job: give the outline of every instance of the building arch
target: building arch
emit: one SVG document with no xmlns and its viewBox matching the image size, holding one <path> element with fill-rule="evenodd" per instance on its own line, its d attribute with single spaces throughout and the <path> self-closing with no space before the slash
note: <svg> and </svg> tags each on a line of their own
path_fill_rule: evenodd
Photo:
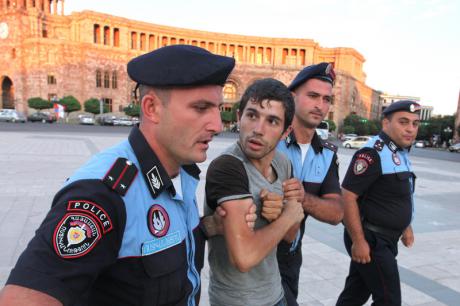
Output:
<svg viewBox="0 0 460 306">
<path fill-rule="evenodd" d="M 2 89 L 1 95 L 1 99 L 0 108 L 9 109 L 13 109 L 15 108 L 14 101 L 14 88 L 12 80 L 7 76 L 3 76 L 1 80 L 1 91 Z"/>
</svg>

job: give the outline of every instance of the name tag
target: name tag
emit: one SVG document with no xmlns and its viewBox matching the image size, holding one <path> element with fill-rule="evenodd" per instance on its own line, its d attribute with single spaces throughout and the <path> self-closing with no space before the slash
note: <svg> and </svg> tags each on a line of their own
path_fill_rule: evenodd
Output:
<svg viewBox="0 0 460 306">
<path fill-rule="evenodd" d="M 145 242 L 142 245 L 142 256 L 145 256 L 157 253 L 180 243 L 181 241 L 180 233 L 181 232 L 177 231 L 170 234 L 160 238 Z"/>
</svg>

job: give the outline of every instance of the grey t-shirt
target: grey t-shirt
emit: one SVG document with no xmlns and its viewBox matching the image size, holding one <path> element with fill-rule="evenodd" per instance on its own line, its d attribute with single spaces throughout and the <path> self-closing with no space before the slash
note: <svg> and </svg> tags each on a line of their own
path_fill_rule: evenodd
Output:
<svg viewBox="0 0 460 306">
<path fill-rule="evenodd" d="M 209 256 L 210 274 L 209 291 L 210 305 L 215 306 L 273 306 L 284 296 L 276 256 L 276 246 L 265 259 L 247 273 L 242 273 L 232 265 L 229 259 L 224 236 L 216 236 L 209 239 Z M 252 197 L 257 207 L 257 220 L 255 226 L 256 230 L 268 225 L 268 221 L 261 217 L 260 191 L 264 188 L 282 195 L 282 182 L 291 177 L 291 164 L 281 153 L 277 152 L 271 164 L 277 175 L 276 181 L 271 183 L 248 161 L 237 143 L 228 149 L 211 163 L 208 169 L 206 181 L 206 203 L 204 207 L 205 215 L 211 215 L 217 206 L 226 201 Z"/>
</svg>

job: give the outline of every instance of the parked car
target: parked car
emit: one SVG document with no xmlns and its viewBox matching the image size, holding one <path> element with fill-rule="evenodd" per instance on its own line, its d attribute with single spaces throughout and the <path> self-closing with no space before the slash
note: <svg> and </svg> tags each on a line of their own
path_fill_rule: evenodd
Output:
<svg viewBox="0 0 460 306">
<path fill-rule="evenodd" d="M 79 123 L 83 125 L 94 125 L 95 121 L 93 116 L 89 115 L 81 115 L 79 119 Z"/>
<path fill-rule="evenodd" d="M 348 148 L 354 148 L 358 149 L 362 147 L 370 138 L 369 136 L 358 136 L 348 140 L 344 141 L 342 144 L 343 147 Z"/>
<path fill-rule="evenodd" d="M 28 120 L 27 119 L 24 114 L 13 109 L 4 109 L 0 110 L 0 121 L 11 122 L 20 122 L 24 123 Z"/>
<path fill-rule="evenodd" d="M 134 124 L 132 120 L 130 118 L 126 117 L 120 117 L 113 120 L 113 125 L 122 126 L 132 126 Z"/>
<path fill-rule="evenodd" d="M 457 144 L 454 144 L 448 147 L 448 150 L 451 152 L 455 152 L 459 153 L 460 151 L 460 143 L 455 143 Z"/>
<path fill-rule="evenodd" d="M 414 146 L 417 148 L 422 148 L 426 147 L 425 141 L 423 140 L 418 140 L 414 142 Z"/>
<path fill-rule="evenodd" d="M 113 121 L 116 119 L 117 119 L 117 117 L 113 115 L 102 115 L 98 117 L 97 120 L 100 125 L 114 125 Z"/>
<path fill-rule="evenodd" d="M 33 122 L 52 123 L 56 121 L 56 117 L 54 115 L 47 113 L 40 112 L 36 112 L 28 116 L 28 120 L 32 122 Z"/>
<path fill-rule="evenodd" d="M 350 140 L 358 136 L 357 134 L 346 134 L 342 135 L 340 139 L 341 141 L 345 141 Z"/>
</svg>

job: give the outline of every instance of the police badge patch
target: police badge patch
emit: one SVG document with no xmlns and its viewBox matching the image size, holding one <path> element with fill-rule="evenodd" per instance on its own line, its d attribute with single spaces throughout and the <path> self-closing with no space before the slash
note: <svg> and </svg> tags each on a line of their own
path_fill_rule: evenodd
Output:
<svg viewBox="0 0 460 306">
<path fill-rule="evenodd" d="M 397 154 L 398 153 L 393 153 L 392 156 L 393 162 L 397 165 L 399 166 L 401 163 L 401 162 Z"/>
<path fill-rule="evenodd" d="M 83 256 L 92 250 L 101 237 L 101 233 L 96 220 L 91 216 L 78 213 L 67 213 L 59 223 L 54 232 L 53 239 L 54 249 L 58 256 L 69 259 Z"/>
<path fill-rule="evenodd" d="M 161 205 L 155 204 L 149 209 L 148 216 L 148 227 L 150 232 L 156 237 L 162 237 L 167 234 L 169 229 L 170 223 L 169 217 L 165 209 Z"/>
<path fill-rule="evenodd" d="M 358 158 L 355 162 L 353 168 L 355 176 L 356 175 L 360 175 L 364 173 L 368 169 L 369 165 L 368 161 L 364 159 L 360 158 Z"/>
</svg>

